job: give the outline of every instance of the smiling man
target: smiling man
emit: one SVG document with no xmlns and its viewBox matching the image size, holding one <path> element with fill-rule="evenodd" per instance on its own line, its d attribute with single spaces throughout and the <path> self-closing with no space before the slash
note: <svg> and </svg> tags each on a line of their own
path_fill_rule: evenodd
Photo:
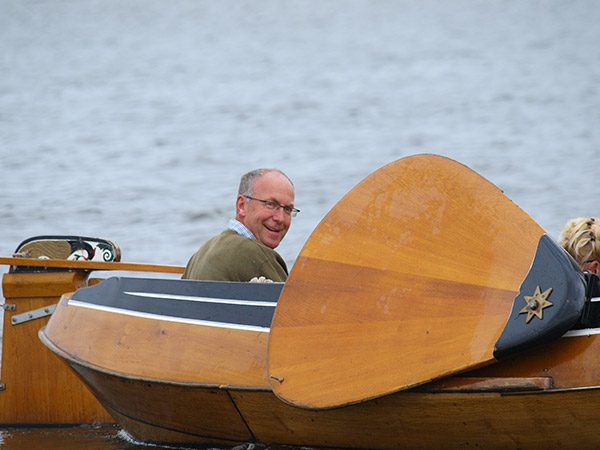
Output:
<svg viewBox="0 0 600 450">
<path fill-rule="evenodd" d="M 188 279 L 228 281 L 249 281 L 257 278 L 283 282 L 287 279 L 288 271 L 283 258 L 274 250 L 280 243 L 290 227 L 292 218 L 300 211 L 294 207 L 295 193 L 293 183 L 283 172 L 277 169 L 257 169 L 242 175 L 236 201 L 236 217 L 229 222 L 228 229 L 207 241 L 190 259 L 182 278 Z"/>
</svg>

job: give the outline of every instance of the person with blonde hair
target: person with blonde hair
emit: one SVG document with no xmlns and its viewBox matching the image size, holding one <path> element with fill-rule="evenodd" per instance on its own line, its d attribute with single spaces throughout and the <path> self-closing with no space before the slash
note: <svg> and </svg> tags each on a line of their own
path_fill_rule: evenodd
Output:
<svg viewBox="0 0 600 450">
<path fill-rule="evenodd" d="M 600 220 L 593 217 L 580 217 L 569 220 L 560 233 L 559 241 L 562 246 L 575 260 L 582 270 L 596 274 L 600 274 Z"/>
</svg>

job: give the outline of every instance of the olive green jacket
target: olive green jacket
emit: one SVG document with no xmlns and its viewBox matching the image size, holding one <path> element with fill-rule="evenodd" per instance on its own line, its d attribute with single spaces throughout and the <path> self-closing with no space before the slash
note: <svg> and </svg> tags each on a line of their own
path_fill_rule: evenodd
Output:
<svg viewBox="0 0 600 450">
<path fill-rule="evenodd" d="M 256 240 L 241 236 L 234 231 L 228 229 L 204 243 L 200 248 L 190 259 L 182 278 L 187 279 L 226 281 L 242 281 L 246 282 L 255 277 L 264 277 L 276 282 L 284 282 L 287 278 L 288 273 L 286 264 L 278 253 Z"/>
</svg>

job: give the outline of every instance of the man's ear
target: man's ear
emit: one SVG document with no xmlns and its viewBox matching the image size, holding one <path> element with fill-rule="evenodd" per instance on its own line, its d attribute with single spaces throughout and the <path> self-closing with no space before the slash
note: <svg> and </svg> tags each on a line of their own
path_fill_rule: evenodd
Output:
<svg viewBox="0 0 600 450">
<path fill-rule="evenodd" d="M 596 274 L 600 274 L 600 262 L 596 260 L 595 260 L 585 263 L 583 269 L 589 272 Z"/>
<path fill-rule="evenodd" d="M 247 203 L 245 197 L 239 194 L 236 200 L 236 218 L 237 220 L 242 219 L 246 216 L 246 205 Z"/>
</svg>

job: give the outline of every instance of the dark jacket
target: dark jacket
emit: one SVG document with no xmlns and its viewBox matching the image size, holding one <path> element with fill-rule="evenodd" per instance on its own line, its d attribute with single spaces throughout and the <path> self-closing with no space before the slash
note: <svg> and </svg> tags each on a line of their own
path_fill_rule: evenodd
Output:
<svg viewBox="0 0 600 450">
<path fill-rule="evenodd" d="M 288 272 L 285 262 L 277 252 L 256 240 L 241 236 L 234 231 L 228 229 L 204 243 L 200 248 L 190 259 L 182 278 L 187 279 L 226 281 L 242 281 L 246 282 L 255 277 L 264 277 L 276 282 L 284 282 L 287 278 Z"/>
</svg>

